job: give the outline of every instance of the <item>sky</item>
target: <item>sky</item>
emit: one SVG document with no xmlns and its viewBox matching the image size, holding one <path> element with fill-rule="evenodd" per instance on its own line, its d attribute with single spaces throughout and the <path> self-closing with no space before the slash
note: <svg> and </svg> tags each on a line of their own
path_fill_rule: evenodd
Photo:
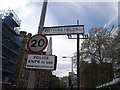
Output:
<svg viewBox="0 0 120 90">
<path fill-rule="evenodd" d="M 105 27 L 109 29 L 110 30 L 111 29 L 113 25 L 117 25 L 118 21 L 118 1 L 120 0 L 48 0 L 47 10 L 45 20 L 44 26 L 51 26 L 49 27 L 56 26 L 76 25 L 78 20 L 79 20 L 79 24 L 82 25 L 84 25 L 84 30 L 87 35 L 88 31 L 89 30 L 93 27 Z M 38 30 L 38 24 L 39 26 L 41 12 L 42 6 L 42 0 L 0 0 L 0 10 L 10 10 L 12 9 L 17 14 L 21 21 L 21 27 L 20 31 L 27 31 L 28 33 L 32 33 L 32 35 L 33 35 L 37 34 Z M 66 76 L 69 74 L 67 73 L 71 71 L 71 58 L 62 59 L 63 56 L 72 57 L 77 50 L 77 43 L 75 39 L 74 40 L 68 39 L 67 35 L 55 35 L 57 36 L 52 36 L 52 45 L 53 55 L 56 55 L 58 58 L 57 64 L 57 68 L 54 72 L 53 70 L 53 74 L 59 77 Z M 47 35 L 47 37 L 49 41 L 49 37 Z M 76 70 L 75 68 L 74 71 Z"/>
</svg>

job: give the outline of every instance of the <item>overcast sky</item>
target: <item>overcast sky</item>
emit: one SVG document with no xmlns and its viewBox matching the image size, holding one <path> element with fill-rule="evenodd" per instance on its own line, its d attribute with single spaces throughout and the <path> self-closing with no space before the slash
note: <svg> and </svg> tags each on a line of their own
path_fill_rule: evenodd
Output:
<svg viewBox="0 0 120 90">
<path fill-rule="evenodd" d="M 77 20 L 79 20 L 79 23 L 83 25 L 84 25 L 85 31 L 86 34 L 90 28 L 91 29 L 93 27 L 105 27 L 109 29 L 110 30 L 111 29 L 113 25 L 117 25 L 118 15 L 118 2 L 119 0 L 78 0 L 65 0 L 61 0 L 57 1 L 53 0 L 48 0 L 49 2 L 47 8 L 46 17 L 44 26 L 58 26 L 75 25 L 77 24 Z M 0 10 L 4 10 L 13 9 L 21 20 L 22 20 L 21 24 L 21 28 L 20 31 L 27 31 L 28 33 L 32 33 L 33 35 L 37 34 L 38 28 L 39 23 L 40 19 L 42 4 L 42 0 L 0 0 Z M 71 69 L 71 59 L 64 59 L 61 57 L 65 56 L 69 56 L 69 57 L 73 56 L 76 51 L 76 40 L 70 40 L 66 35 L 62 36 L 58 35 L 60 36 L 52 36 L 53 54 L 58 56 L 57 69 L 57 70 L 52 73 L 58 76 L 63 76 L 68 75 L 68 73 Z"/>
</svg>

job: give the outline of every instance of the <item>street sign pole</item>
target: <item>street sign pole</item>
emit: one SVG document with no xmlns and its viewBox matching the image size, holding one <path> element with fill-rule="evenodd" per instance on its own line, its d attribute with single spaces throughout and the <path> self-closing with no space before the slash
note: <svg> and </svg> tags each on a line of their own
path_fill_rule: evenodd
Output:
<svg viewBox="0 0 120 90">
<path fill-rule="evenodd" d="M 44 20 L 45 22 L 45 17 L 47 6 L 47 4 L 48 0 L 44 0 L 43 3 L 42 10 L 41 14 L 40 21 L 38 29 L 38 34 L 41 34 L 43 30 Z M 30 70 L 30 74 L 28 83 L 28 90 L 29 90 L 29 88 L 33 88 L 34 90 L 35 80 L 36 72 L 32 70 Z M 31 83 L 31 81 L 32 81 L 32 82 Z M 31 86 L 32 86 L 33 87 L 31 87 Z"/>
<path fill-rule="evenodd" d="M 77 39 L 77 90 L 80 90 L 80 57 L 79 44 L 80 43 L 79 39 L 88 39 L 88 35 L 84 34 L 84 27 L 83 29 L 83 33 L 79 33 L 75 34 L 77 35 L 77 38 L 74 38 L 70 35 L 68 35 L 68 39 Z M 79 21 L 77 19 L 77 25 L 79 25 Z M 81 34 L 83 37 L 82 38 L 78 36 Z"/>
<path fill-rule="evenodd" d="M 80 78 L 79 75 L 80 77 L 79 72 L 80 72 L 79 65 L 79 58 L 80 60 L 79 56 L 80 58 L 79 53 L 79 34 L 77 34 L 77 90 L 79 90 L 80 85 L 79 87 L 80 83 L 79 85 L 80 79 Z"/>
<path fill-rule="evenodd" d="M 38 29 L 38 34 L 41 34 L 43 30 L 43 29 L 45 18 L 47 8 L 47 4 L 48 0 L 44 0 L 42 10 L 41 14 L 40 21 Z"/>
<path fill-rule="evenodd" d="M 79 63 L 80 56 L 79 55 L 79 34 L 77 34 L 77 90 L 79 90 L 80 86 L 79 87 L 80 83 L 80 78 L 79 75 L 80 77 L 79 72 L 80 72 Z M 79 25 L 79 21 L 77 19 L 77 25 Z"/>
</svg>

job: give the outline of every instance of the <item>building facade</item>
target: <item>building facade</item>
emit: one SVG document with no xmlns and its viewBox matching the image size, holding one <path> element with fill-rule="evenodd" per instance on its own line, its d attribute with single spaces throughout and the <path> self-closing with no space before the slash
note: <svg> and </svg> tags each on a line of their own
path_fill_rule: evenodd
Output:
<svg viewBox="0 0 120 90">
<path fill-rule="evenodd" d="M 17 88 L 27 88 L 29 76 L 29 71 L 31 70 L 25 69 L 25 67 L 26 55 L 30 53 L 27 49 L 26 45 L 27 47 L 27 43 L 28 39 L 33 35 L 30 33 L 26 34 L 28 33 L 25 31 L 20 31 L 20 36 L 22 40 L 22 41 L 19 54 L 18 57 L 16 68 L 16 70 L 14 76 L 14 84 L 16 87 Z"/>
<path fill-rule="evenodd" d="M 34 88 L 32 89 L 45 88 L 49 88 L 50 78 L 51 80 L 52 72 L 49 70 L 34 70 L 25 68 L 26 62 L 26 58 L 28 54 L 35 54 L 31 52 L 27 49 L 27 42 L 32 35 L 31 33 L 26 34 L 28 33 L 26 31 L 22 31 L 20 32 L 20 36 L 22 40 L 22 41 L 19 54 L 17 62 L 16 69 L 14 76 L 14 85 L 16 85 L 16 87 L 14 88 L 23 89 L 21 88 L 27 89 L 27 88 L 29 89 Z M 42 53 L 38 53 L 39 55 L 42 54 L 47 54 L 44 52 Z"/>
<path fill-rule="evenodd" d="M 0 45 L 0 89 L 2 89 L 2 45 Z M 2 29 L 2 17 L 0 15 L 0 43 L 2 43 L 2 31 L 1 33 Z"/>
<path fill-rule="evenodd" d="M 3 89 L 8 88 L 10 88 L 13 84 L 13 78 L 15 70 L 17 60 L 20 47 L 21 41 L 21 40 L 18 35 L 19 35 L 19 29 L 21 22 L 20 20 L 14 12 L 13 10 L 9 10 L 7 11 L 2 11 L 1 10 L 0 15 L 2 19 L 2 31 L 1 29 L 0 33 L 2 33 L 2 42 L 0 44 L 2 47 L 2 53 L 0 57 L 2 61 L 2 87 Z"/>
<path fill-rule="evenodd" d="M 111 35 L 113 38 L 116 34 L 117 36 L 118 31 L 120 31 L 120 25 L 116 26 L 113 26 L 113 29 L 111 31 Z"/>
</svg>

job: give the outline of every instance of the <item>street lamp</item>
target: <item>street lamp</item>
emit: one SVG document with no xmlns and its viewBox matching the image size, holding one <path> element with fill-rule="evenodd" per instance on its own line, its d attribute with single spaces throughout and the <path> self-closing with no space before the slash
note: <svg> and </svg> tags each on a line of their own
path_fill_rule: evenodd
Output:
<svg viewBox="0 0 120 90">
<path fill-rule="evenodd" d="M 73 57 L 62 56 L 64 57 L 62 58 L 71 58 L 71 63 L 72 61 L 71 66 L 71 71 L 73 74 Z"/>
<path fill-rule="evenodd" d="M 70 74 L 71 78 L 71 85 L 70 83 L 71 87 L 71 90 L 72 90 L 73 86 L 72 87 L 73 83 L 73 74 L 74 76 L 73 67 L 73 57 L 69 57 L 63 56 L 63 58 L 71 58 L 71 63 L 72 61 L 71 66 L 71 76 Z"/>
</svg>

